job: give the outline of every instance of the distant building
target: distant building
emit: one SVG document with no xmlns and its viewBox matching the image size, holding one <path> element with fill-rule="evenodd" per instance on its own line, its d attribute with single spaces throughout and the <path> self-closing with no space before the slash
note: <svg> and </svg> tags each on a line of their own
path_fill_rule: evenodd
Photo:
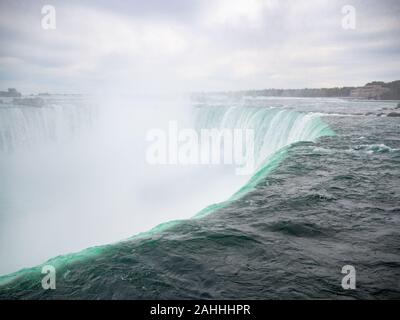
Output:
<svg viewBox="0 0 400 320">
<path fill-rule="evenodd" d="M 12 102 L 13 102 L 14 105 L 18 105 L 34 107 L 42 107 L 45 105 L 45 101 L 42 98 L 38 97 L 33 97 L 35 98 L 14 98 Z"/>
<path fill-rule="evenodd" d="M 20 97 L 22 96 L 21 93 L 20 93 L 14 88 L 8 88 L 8 91 L 0 91 L 0 97 Z"/>
<path fill-rule="evenodd" d="M 354 98 L 373 99 L 381 99 L 382 95 L 387 92 L 391 90 L 387 88 L 378 83 L 374 84 L 368 84 L 363 87 L 356 88 L 351 90 L 350 92 L 350 96 Z"/>
</svg>

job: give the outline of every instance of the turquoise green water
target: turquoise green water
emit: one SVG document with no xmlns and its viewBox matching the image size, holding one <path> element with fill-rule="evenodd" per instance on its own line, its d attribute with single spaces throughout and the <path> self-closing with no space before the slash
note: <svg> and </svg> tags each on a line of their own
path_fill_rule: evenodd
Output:
<svg viewBox="0 0 400 320">
<path fill-rule="evenodd" d="M 254 299 L 277 298 L 399 298 L 399 255 L 400 241 L 398 216 L 400 199 L 398 187 L 400 155 L 399 123 L 397 119 L 377 116 L 383 106 L 378 102 L 356 102 L 338 100 L 304 99 L 305 100 L 249 101 L 247 106 L 214 106 L 211 102 L 200 108 L 199 127 L 227 128 L 231 127 L 254 128 L 256 133 L 258 170 L 237 192 L 224 202 L 213 204 L 201 211 L 192 219 L 166 222 L 146 232 L 115 244 L 88 249 L 80 253 L 57 257 L 46 263 L 55 265 L 57 270 L 57 290 L 45 291 L 40 288 L 40 267 L 32 268 L 1 278 L 0 298 L 142 299 L 189 298 L 250 298 Z M 354 265 L 357 271 L 358 290 L 350 292 L 341 288 L 341 267 L 346 264 Z M 388 102 L 386 108 L 393 106 Z"/>
</svg>

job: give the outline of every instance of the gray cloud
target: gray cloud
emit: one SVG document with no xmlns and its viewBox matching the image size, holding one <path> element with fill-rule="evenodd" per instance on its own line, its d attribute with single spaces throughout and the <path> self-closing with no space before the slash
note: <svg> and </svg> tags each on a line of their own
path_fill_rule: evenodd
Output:
<svg viewBox="0 0 400 320">
<path fill-rule="evenodd" d="M 227 90 L 274 87 L 310 87 L 352 85 L 359 85 L 372 80 L 395 80 L 400 73 L 400 41 L 398 36 L 400 29 L 400 3 L 396 1 L 336 1 L 318 0 L 306 1 L 250 0 L 186 1 L 180 0 L 158 1 L 52 1 L 57 13 L 57 30 L 43 30 L 40 24 L 41 8 L 47 1 L 6 1 L 0 3 L 0 83 L 1 87 L 14 86 L 26 91 L 89 91 L 95 88 L 112 88 L 116 86 L 128 91 L 152 91 Z M 343 15 L 340 9 L 347 4 L 354 6 L 356 10 L 357 25 L 355 30 L 344 30 L 341 25 Z"/>
</svg>

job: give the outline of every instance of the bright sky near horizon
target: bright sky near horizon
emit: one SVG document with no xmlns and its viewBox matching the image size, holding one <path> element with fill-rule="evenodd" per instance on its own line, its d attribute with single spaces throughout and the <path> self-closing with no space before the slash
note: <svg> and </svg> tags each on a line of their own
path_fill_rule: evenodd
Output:
<svg viewBox="0 0 400 320">
<path fill-rule="evenodd" d="M 22 1 L 1 0 L 0 5 L 0 90 L 13 86 L 24 93 L 39 92 L 84 92 L 111 90 L 136 93 L 278 88 L 328 87 L 364 84 L 372 80 L 392 81 L 400 78 L 400 1 L 390 0 L 335 1 L 329 0 L 286 1 L 276 0 L 175 0 L 124 1 L 120 0 Z M 56 13 L 56 30 L 42 29 L 43 5 L 53 5 Z M 343 29 L 342 22 L 345 15 L 342 10 L 346 4 L 355 8 L 355 29 Z"/>
</svg>

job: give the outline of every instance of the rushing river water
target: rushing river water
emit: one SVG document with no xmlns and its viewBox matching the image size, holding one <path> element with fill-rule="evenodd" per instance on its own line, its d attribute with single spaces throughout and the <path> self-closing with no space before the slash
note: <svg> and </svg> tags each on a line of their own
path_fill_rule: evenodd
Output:
<svg viewBox="0 0 400 320">
<path fill-rule="evenodd" d="M 132 157 L 141 157 L 140 153 L 123 152 L 124 148 L 131 143 L 139 144 L 144 135 L 136 134 L 134 141 L 121 139 L 131 122 L 125 120 L 116 138 L 103 145 L 93 144 L 92 135 L 97 122 L 113 121 L 115 117 L 101 117 L 101 111 L 76 101 L 68 109 L 64 100 L 48 110 L 37 108 L 0 108 L 1 147 L 2 151 L 0 193 L 0 253 L 2 274 L 18 271 L 0 278 L 0 298 L 167 299 L 179 298 L 252 299 L 289 298 L 400 298 L 400 117 L 386 117 L 398 102 L 364 101 L 336 99 L 235 98 L 209 98 L 193 103 L 194 124 L 201 128 L 252 128 L 255 132 L 255 147 L 258 170 L 252 177 L 231 177 L 232 173 L 208 168 L 168 172 L 169 178 L 161 176 L 152 168 L 132 170 Z M 43 290 L 41 286 L 41 266 L 33 267 L 58 254 L 45 264 L 55 265 L 57 272 L 57 290 Z M 51 167 L 48 153 L 32 153 L 38 146 L 53 140 L 60 146 L 60 139 L 65 140 L 61 153 L 68 162 L 60 161 L 60 153 L 56 152 L 57 166 Z M 344 290 L 341 285 L 344 265 L 353 265 L 356 271 L 356 290 Z M 114 126 L 101 125 L 95 140 L 107 139 Z M 86 156 L 87 145 L 81 141 L 89 141 L 95 151 Z M 60 168 L 80 168 L 59 174 Z M 53 201 L 42 200 L 43 191 Z M 70 143 L 79 136 L 79 147 Z M 76 160 L 73 152 L 86 155 Z M 105 180 L 108 187 L 99 187 Z M 115 158 L 108 155 L 115 150 Z M 120 119 L 131 119 L 124 114 Z M 105 161 L 98 164 L 99 156 Z"/>
</svg>

